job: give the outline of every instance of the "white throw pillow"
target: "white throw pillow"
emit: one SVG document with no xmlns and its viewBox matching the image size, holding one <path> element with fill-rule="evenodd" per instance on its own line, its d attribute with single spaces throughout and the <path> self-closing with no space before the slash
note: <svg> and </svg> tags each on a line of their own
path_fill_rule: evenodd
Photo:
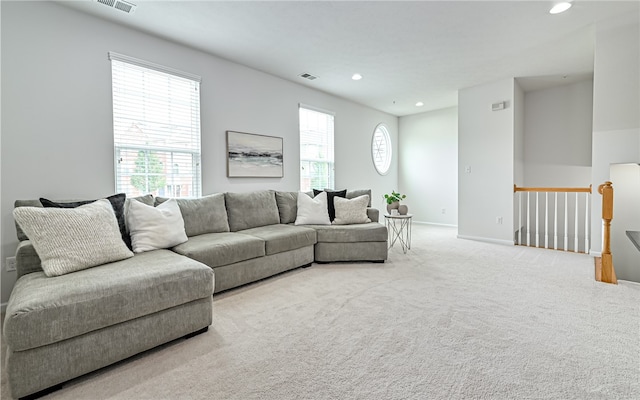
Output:
<svg viewBox="0 0 640 400">
<path fill-rule="evenodd" d="M 41 261 L 41 265 L 44 272 L 49 277 L 56 276 L 132 257 L 133 253 L 128 249 L 122 238 L 114 210 L 109 200 L 104 199 L 74 208 L 58 208 L 18 207 L 14 209 L 13 214 L 15 219 L 31 241 Z"/>
<path fill-rule="evenodd" d="M 169 248 L 185 242 L 189 240 L 185 232 L 184 221 L 179 207 L 175 199 L 171 199 L 155 207 L 150 206 L 137 201 L 130 202 L 126 216 L 127 224 L 131 235 L 133 252 L 138 253 L 159 249 Z"/>
<path fill-rule="evenodd" d="M 303 192 L 299 192 L 297 198 L 297 216 L 294 225 L 307 225 L 311 224 L 320 225 L 330 225 L 331 223 L 328 212 L 327 201 L 327 193 L 323 192 L 319 194 L 314 198 L 312 198 Z"/>
<path fill-rule="evenodd" d="M 339 197 L 334 197 L 335 217 L 333 224 L 340 225 L 355 224 L 359 224 L 371 222 L 367 214 L 367 208 L 369 201 L 369 195 L 363 195 L 352 199 L 348 199 Z"/>
</svg>

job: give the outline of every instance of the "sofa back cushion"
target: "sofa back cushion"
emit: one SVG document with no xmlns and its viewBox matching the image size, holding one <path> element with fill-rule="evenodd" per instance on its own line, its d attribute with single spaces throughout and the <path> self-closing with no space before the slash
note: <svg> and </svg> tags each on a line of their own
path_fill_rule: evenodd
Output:
<svg viewBox="0 0 640 400">
<path fill-rule="evenodd" d="M 225 193 L 225 201 L 230 231 L 234 232 L 246 229 L 280 223 L 280 218 L 276 199 L 275 192 L 271 190 L 264 190 L 241 193 L 233 193 L 229 192 Z"/>
<path fill-rule="evenodd" d="M 278 210 L 280 218 L 280 223 L 285 224 L 294 223 L 296 219 L 297 213 L 297 202 L 298 192 L 284 192 L 276 191 L 275 193 Z"/>
<path fill-rule="evenodd" d="M 13 203 L 15 208 L 20 207 L 43 207 L 38 199 L 33 199 L 31 200 L 17 200 Z M 26 234 L 14 218 L 16 230 L 18 240 L 21 241 L 30 240 Z"/>
<path fill-rule="evenodd" d="M 179 198 L 175 199 L 179 207 L 183 217 L 185 230 L 188 237 L 209 233 L 229 232 L 230 231 L 225 204 L 225 196 L 222 192 L 198 198 L 192 199 L 187 199 Z M 166 202 L 169 198 L 160 197 L 156 197 L 156 205 Z"/>
<path fill-rule="evenodd" d="M 371 201 L 371 189 L 358 189 L 356 190 L 347 190 L 346 197 L 348 199 L 353 199 L 360 196 L 364 195 L 368 195 L 369 199 L 368 202 L 367 207 L 371 207 L 372 202 Z"/>
</svg>

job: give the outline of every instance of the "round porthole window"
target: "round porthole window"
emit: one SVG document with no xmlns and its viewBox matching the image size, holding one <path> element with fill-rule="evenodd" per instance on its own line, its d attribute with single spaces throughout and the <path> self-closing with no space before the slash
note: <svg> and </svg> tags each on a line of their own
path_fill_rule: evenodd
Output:
<svg viewBox="0 0 640 400">
<path fill-rule="evenodd" d="M 379 124 L 374 131 L 372 139 L 372 159 L 376 170 L 379 174 L 384 175 L 387 173 L 390 167 L 392 154 L 392 149 L 390 137 L 387 127 L 383 124 Z"/>
</svg>

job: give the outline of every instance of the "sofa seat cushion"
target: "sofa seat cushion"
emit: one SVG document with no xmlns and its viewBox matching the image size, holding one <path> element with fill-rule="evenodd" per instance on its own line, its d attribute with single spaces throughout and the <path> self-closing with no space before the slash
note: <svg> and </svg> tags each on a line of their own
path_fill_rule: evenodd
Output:
<svg viewBox="0 0 640 400">
<path fill-rule="evenodd" d="M 270 255 L 314 245 L 317 239 L 316 230 L 306 227 L 278 224 L 266 226 L 244 230 L 239 232 L 244 234 L 258 237 L 265 241 L 265 247 L 266 255 Z"/>
<path fill-rule="evenodd" d="M 317 242 L 323 242 L 343 243 L 346 242 L 372 242 L 387 241 L 387 228 L 379 223 L 373 222 L 371 223 L 348 225 L 329 225 L 331 226 L 315 225 L 311 226 L 317 231 Z"/>
<path fill-rule="evenodd" d="M 188 241 L 173 248 L 172 250 L 180 254 L 201 262 L 212 268 L 227 265 L 246 260 L 264 256 L 265 254 L 265 241 L 257 237 L 238 233 L 222 233 L 210 233 L 191 237 Z"/>
<path fill-rule="evenodd" d="M 4 326 L 4 333 L 7 344 L 15 352 L 50 344 L 186 303 L 213 295 L 214 288 L 213 271 L 203 264 L 167 250 L 157 250 L 139 254 L 127 259 L 57 277 L 47 277 L 42 271 L 24 275 L 16 282 L 7 308 Z"/>
</svg>

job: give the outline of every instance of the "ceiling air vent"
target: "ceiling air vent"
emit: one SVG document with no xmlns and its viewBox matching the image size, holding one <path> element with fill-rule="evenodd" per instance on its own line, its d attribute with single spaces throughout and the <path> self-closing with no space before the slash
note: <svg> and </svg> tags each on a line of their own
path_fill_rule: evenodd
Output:
<svg viewBox="0 0 640 400">
<path fill-rule="evenodd" d="M 299 75 L 299 76 L 305 79 L 312 80 L 313 80 L 317 79 L 317 77 L 312 75 L 308 73 L 303 73 Z"/>
<path fill-rule="evenodd" d="M 136 6 L 135 4 L 126 1 L 120 0 L 94 0 L 97 2 L 107 6 L 124 12 L 130 14 L 134 13 Z"/>
</svg>

